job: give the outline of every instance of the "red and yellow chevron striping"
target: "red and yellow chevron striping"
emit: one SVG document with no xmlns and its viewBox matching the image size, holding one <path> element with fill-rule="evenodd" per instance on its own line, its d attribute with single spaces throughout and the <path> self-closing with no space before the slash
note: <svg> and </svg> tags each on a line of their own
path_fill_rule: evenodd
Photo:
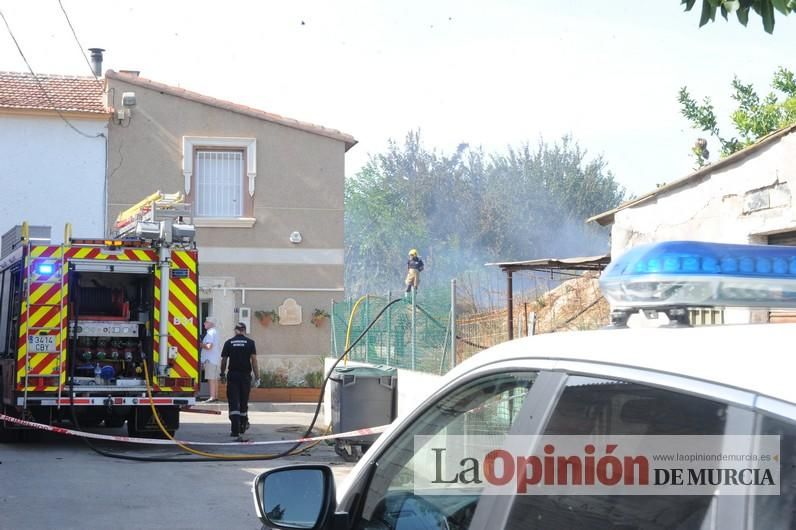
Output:
<svg viewBox="0 0 796 530">
<path fill-rule="evenodd" d="M 29 285 L 29 299 L 23 300 L 20 313 L 17 358 L 17 390 L 25 390 L 26 373 L 28 380 L 27 390 L 34 392 L 55 392 L 66 383 L 68 310 L 68 268 L 65 264 L 70 260 L 136 261 L 158 263 L 157 250 L 146 248 L 109 248 L 90 246 L 30 246 L 30 254 L 26 258 L 25 274 Z M 197 254 L 195 250 L 177 250 L 172 253 L 172 276 L 169 283 L 169 320 L 170 378 L 185 381 L 189 380 L 198 386 L 199 372 L 199 343 Z M 160 272 L 156 266 L 154 288 L 154 363 L 158 361 L 159 302 L 160 298 L 159 286 Z M 195 386 L 156 387 L 158 391 L 194 392 Z M 29 351 L 31 341 L 49 345 L 44 349 L 51 350 L 54 342 L 56 351 Z M 36 337 L 55 336 L 54 341 Z M 46 268 L 47 273 L 39 273 Z"/>
<path fill-rule="evenodd" d="M 169 282 L 168 346 L 170 351 L 175 353 L 170 365 L 173 375 L 178 378 L 188 378 L 198 383 L 199 369 L 199 339 L 197 271 L 196 251 L 173 251 L 172 256 L 172 275 Z M 155 272 L 155 330 L 159 330 L 160 314 L 160 269 Z M 155 361 L 158 362 L 159 343 L 160 339 L 156 332 L 154 349 Z M 190 387 L 178 387 L 183 391 L 193 391 Z M 179 390 L 176 388 L 160 387 L 160 390 Z M 174 272 L 180 270 L 180 275 Z"/>
</svg>

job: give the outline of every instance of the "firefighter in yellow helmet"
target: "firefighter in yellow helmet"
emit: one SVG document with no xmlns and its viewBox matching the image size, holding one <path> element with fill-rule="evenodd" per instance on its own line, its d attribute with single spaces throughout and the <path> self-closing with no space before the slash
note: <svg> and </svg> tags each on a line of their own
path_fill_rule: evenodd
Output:
<svg viewBox="0 0 796 530">
<path fill-rule="evenodd" d="M 409 258 L 407 264 L 407 273 L 405 281 L 406 287 L 406 294 L 413 290 L 417 291 L 420 281 L 420 273 L 424 268 L 424 264 L 421 258 L 419 257 L 416 249 L 411 249 L 409 252 Z"/>
</svg>

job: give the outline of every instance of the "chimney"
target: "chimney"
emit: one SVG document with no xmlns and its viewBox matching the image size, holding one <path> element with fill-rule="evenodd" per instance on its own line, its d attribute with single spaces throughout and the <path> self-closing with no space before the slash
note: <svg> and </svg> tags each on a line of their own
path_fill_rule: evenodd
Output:
<svg viewBox="0 0 796 530">
<path fill-rule="evenodd" d="M 92 69 L 95 76 L 99 77 L 103 76 L 102 68 L 103 56 L 104 49 L 98 48 L 90 48 Z"/>
</svg>

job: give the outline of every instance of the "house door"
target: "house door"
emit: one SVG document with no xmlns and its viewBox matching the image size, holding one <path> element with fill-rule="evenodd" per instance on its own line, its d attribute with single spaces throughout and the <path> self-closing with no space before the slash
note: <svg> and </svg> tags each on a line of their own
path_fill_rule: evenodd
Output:
<svg viewBox="0 0 796 530">
<path fill-rule="evenodd" d="M 212 300 L 201 300 L 199 306 L 200 315 L 199 313 L 200 325 L 199 324 L 200 335 L 199 339 L 201 345 L 201 339 L 204 335 L 205 332 L 204 327 L 204 321 L 206 317 L 212 315 Z M 200 348 L 200 391 L 199 393 L 200 397 L 209 396 L 209 385 L 205 378 L 204 370 L 201 364 L 201 359 L 204 355 L 204 350 Z"/>
</svg>

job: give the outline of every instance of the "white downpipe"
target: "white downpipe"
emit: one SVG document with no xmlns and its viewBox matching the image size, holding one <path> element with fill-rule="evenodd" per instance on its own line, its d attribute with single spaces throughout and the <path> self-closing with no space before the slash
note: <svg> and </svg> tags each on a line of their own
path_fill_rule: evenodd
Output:
<svg viewBox="0 0 796 530">
<path fill-rule="evenodd" d="M 159 250 L 160 284 L 160 309 L 159 332 L 159 361 L 158 363 L 160 375 L 167 375 L 168 367 L 168 347 L 169 301 L 170 265 L 171 250 L 168 246 L 162 245 Z"/>
<path fill-rule="evenodd" d="M 209 290 L 214 291 L 222 291 L 225 296 L 227 291 L 241 291 L 242 295 L 241 303 L 246 304 L 246 291 L 253 291 L 278 292 L 288 292 L 292 291 L 299 292 L 343 292 L 345 288 L 325 288 L 303 287 L 210 287 Z"/>
</svg>

